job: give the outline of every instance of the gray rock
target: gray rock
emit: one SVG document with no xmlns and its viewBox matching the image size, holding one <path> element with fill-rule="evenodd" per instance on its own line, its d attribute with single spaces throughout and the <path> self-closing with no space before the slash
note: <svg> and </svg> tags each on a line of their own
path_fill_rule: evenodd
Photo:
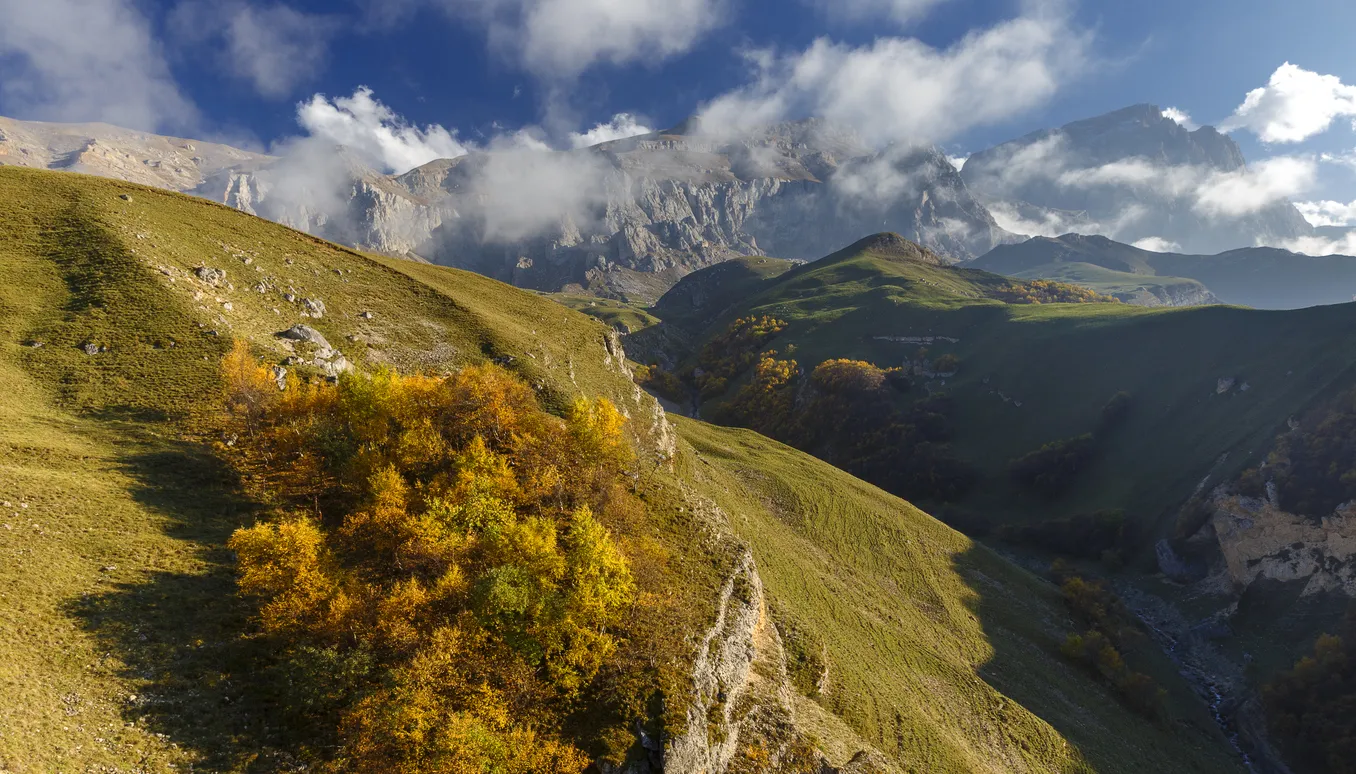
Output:
<svg viewBox="0 0 1356 774">
<path fill-rule="evenodd" d="M 285 367 L 279 366 L 274 366 L 272 369 L 272 376 L 280 391 L 285 391 L 287 383 L 286 379 L 288 371 Z"/>
<path fill-rule="evenodd" d="M 320 348 L 326 350 L 333 349 L 323 335 L 315 329 L 309 326 L 298 324 L 284 331 L 277 332 L 275 336 L 295 341 L 302 341 L 314 343 Z"/>
<path fill-rule="evenodd" d="M 129 202 L 133 201 L 133 197 L 129 194 L 123 194 L 118 197 L 124 201 Z"/>
<path fill-rule="evenodd" d="M 302 300 L 302 304 L 311 315 L 316 318 L 322 317 L 326 310 L 324 303 L 319 299 L 306 298 Z"/>
<path fill-rule="evenodd" d="M 295 295 L 291 293 L 284 293 L 282 296 L 285 301 L 289 303 L 295 303 L 297 299 Z"/>
<path fill-rule="evenodd" d="M 359 314 L 360 318 L 369 320 L 374 318 L 373 313 L 369 311 L 365 311 Z"/>
<path fill-rule="evenodd" d="M 195 269 L 195 275 L 202 281 L 213 286 L 219 286 L 226 278 L 226 273 L 223 269 L 212 268 L 205 266 L 200 266 Z"/>
<path fill-rule="evenodd" d="M 84 353 L 91 356 L 99 354 L 102 351 L 99 345 L 92 342 L 85 342 L 80 348 Z"/>
</svg>

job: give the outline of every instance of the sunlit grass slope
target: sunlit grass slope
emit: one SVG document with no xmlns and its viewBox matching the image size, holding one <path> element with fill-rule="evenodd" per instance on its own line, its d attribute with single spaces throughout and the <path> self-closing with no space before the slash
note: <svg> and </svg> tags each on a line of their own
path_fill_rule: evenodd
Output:
<svg viewBox="0 0 1356 774">
<path fill-rule="evenodd" d="M 493 358 L 523 375 L 557 408 L 575 394 L 609 395 L 626 407 L 642 436 L 652 431 L 623 363 L 606 348 L 607 325 L 538 296 L 464 272 L 358 254 L 205 201 L 80 175 L 0 169 L 0 432 L 0 543 L 0 769 L 21 772 L 146 770 L 285 771 L 288 742 L 269 721 L 270 697 L 248 690 L 253 645 L 240 639 L 249 612 L 237 603 L 226 537 L 260 511 L 212 452 L 220 397 L 216 364 L 232 338 L 243 338 L 274 363 L 292 354 L 273 334 L 300 322 L 314 327 L 353 363 L 436 371 Z M 753 547 L 773 597 L 828 644 L 831 686 L 815 724 L 836 751 L 874 744 L 913 771 L 1232 770 L 1231 758 L 1210 724 L 1188 712 L 1160 727 L 1136 718 L 1103 689 L 1059 660 L 1057 649 L 1069 623 L 1053 590 L 910 507 L 834 469 L 754 435 L 683 422 L 688 446 L 675 471 L 700 495 L 718 500 Z M 324 302 L 323 317 L 302 316 L 304 299 Z M 226 270 L 215 285 L 197 277 L 198 267 Z M 1132 767 L 1134 761 L 1179 761 L 1181 766 Z"/>
</svg>

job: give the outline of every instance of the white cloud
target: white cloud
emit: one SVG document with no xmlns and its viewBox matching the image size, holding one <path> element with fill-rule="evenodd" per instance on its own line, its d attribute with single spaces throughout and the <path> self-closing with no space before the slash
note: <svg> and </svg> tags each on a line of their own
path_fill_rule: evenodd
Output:
<svg viewBox="0 0 1356 774">
<path fill-rule="evenodd" d="M 1198 128 L 1197 124 L 1193 121 L 1188 113 L 1175 107 L 1168 107 L 1162 111 L 1162 116 L 1177 123 L 1188 130 L 1193 131 Z"/>
<path fill-rule="evenodd" d="M 610 166 L 595 154 L 514 149 L 487 153 L 470 178 L 466 195 L 458 199 L 457 208 L 478 231 L 477 237 L 484 242 L 514 242 L 562 225 L 587 226 L 594 220 L 594 209 L 607 200 L 607 182 Z"/>
<path fill-rule="evenodd" d="M 1088 38 L 1061 17 L 1032 16 L 1014 19 L 982 31 L 972 32 L 946 50 L 933 48 L 915 39 L 881 38 L 858 48 L 820 38 L 802 52 L 785 56 L 765 51 L 746 52 L 746 57 L 756 70 L 751 84 L 713 100 L 701 112 L 701 130 L 715 134 L 735 133 L 790 117 L 817 115 L 854 128 L 869 142 L 936 142 L 971 127 L 1001 120 L 1044 103 L 1083 61 Z"/>
<path fill-rule="evenodd" d="M 654 130 L 640 123 L 638 119 L 632 113 L 617 113 L 611 120 L 596 125 L 585 133 L 569 133 L 570 145 L 574 148 L 590 147 L 602 143 L 652 133 Z"/>
<path fill-rule="evenodd" d="M 1178 243 L 1155 236 L 1151 236 L 1136 241 L 1132 243 L 1133 246 L 1144 250 L 1161 253 L 1171 253 L 1175 252 L 1180 253 L 1183 247 Z"/>
<path fill-rule="evenodd" d="M 329 40 L 338 28 L 334 18 L 317 14 L 303 13 L 284 5 L 256 6 L 240 0 L 182 0 L 169 15 L 169 26 L 179 43 L 199 49 L 209 44 L 219 43 L 221 60 L 235 76 L 252 83 L 258 92 L 265 97 L 278 98 L 291 94 L 297 86 L 317 76 L 325 64 Z"/>
<path fill-rule="evenodd" d="M 133 0 L 0 0 L 0 99 L 5 113 L 17 117 L 63 121 L 103 121 L 137 129 L 162 131 L 193 128 L 198 111 L 180 91 L 151 32 L 150 25 Z"/>
<path fill-rule="evenodd" d="M 1314 159 L 1302 157 L 1280 156 L 1258 162 L 1249 169 L 1226 173 L 1214 173 L 1206 176 L 1194 193 L 1196 211 L 1211 217 L 1235 217 L 1250 214 L 1311 189 L 1316 180 L 1317 168 Z"/>
<path fill-rule="evenodd" d="M 1327 130 L 1336 118 L 1356 116 L 1356 86 L 1343 84 L 1338 76 L 1317 74 L 1286 62 L 1273 73 L 1267 85 L 1250 91 L 1231 117 L 1220 126 L 1225 132 L 1245 127 L 1265 142 L 1290 143 L 1299 142 Z"/>
<path fill-rule="evenodd" d="M 1312 226 L 1330 226 L 1351 227 L 1356 226 L 1356 201 L 1345 203 L 1329 200 L 1296 202 L 1295 206 Z"/>
<path fill-rule="evenodd" d="M 947 156 L 948 162 L 958 171 L 962 170 L 969 156 Z"/>
<path fill-rule="evenodd" d="M 946 0 L 809 0 L 827 16 L 847 22 L 857 22 L 874 18 L 885 18 L 901 24 L 915 21 Z"/>
<path fill-rule="evenodd" d="M 1312 256 L 1341 255 L 1356 256 L 1356 232 L 1352 232 L 1335 239 L 1313 236 L 1302 237 L 1292 240 L 1287 240 L 1278 246 L 1296 252 Z"/>
<path fill-rule="evenodd" d="M 537 76 L 549 80 L 573 78 L 595 64 L 653 63 L 685 52 L 725 20 L 725 0 L 435 0 L 455 15 L 468 15 L 486 25 L 491 46 L 512 56 Z"/>
<path fill-rule="evenodd" d="M 319 93 L 297 106 L 297 121 L 311 136 L 352 150 L 388 172 L 401 173 L 439 158 L 453 158 L 468 153 L 468 147 L 459 140 L 454 133 L 441 126 L 433 125 L 421 129 L 408 123 L 388 107 L 373 97 L 372 90 L 360 86 L 352 96 L 329 99 Z"/>
</svg>

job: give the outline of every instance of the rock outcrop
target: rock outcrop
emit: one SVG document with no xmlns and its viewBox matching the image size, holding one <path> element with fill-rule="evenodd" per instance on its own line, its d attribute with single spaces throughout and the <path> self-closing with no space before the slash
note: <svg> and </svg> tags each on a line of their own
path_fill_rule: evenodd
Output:
<svg viewBox="0 0 1356 774">
<path fill-rule="evenodd" d="M 1236 586 L 1244 587 L 1260 579 L 1283 581 L 1306 581 L 1303 594 L 1337 590 L 1356 597 L 1356 503 L 1346 503 L 1330 515 L 1315 519 L 1286 512 L 1271 498 L 1247 497 L 1221 490 L 1211 499 L 1214 512 L 1210 525 L 1216 535 L 1230 578 Z"/>
</svg>

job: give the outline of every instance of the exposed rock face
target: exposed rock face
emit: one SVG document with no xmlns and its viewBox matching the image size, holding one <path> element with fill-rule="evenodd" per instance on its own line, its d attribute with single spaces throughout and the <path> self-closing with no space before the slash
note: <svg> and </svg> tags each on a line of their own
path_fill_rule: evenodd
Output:
<svg viewBox="0 0 1356 774">
<path fill-rule="evenodd" d="M 763 613 L 763 588 L 751 555 L 746 553 L 722 589 L 717 608 L 717 619 L 699 644 L 693 670 L 693 695 L 687 707 L 687 727 L 672 740 L 664 754 L 664 771 L 670 774 L 705 774 L 725 771 L 738 750 L 739 736 L 736 712 L 750 683 L 750 671 L 757 652 L 753 637 Z"/>
<path fill-rule="evenodd" d="M 1239 586 L 1246 586 L 1259 579 L 1284 581 L 1307 580 L 1303 594 L 1334 590 L 1356 595 L 1356 519 L 1356 504 L 1348 503 L 1338 508 L 1333 514 L 1317 520 L 1285 512 L 1272 499 L 1252 498 L 1218 491 L 1213 499 L 1214 515 L 1211 522 L 1232 580 Z"/>
<path fill-rule="evenodd" d="M 384 175 L 342 149 L 307 147 L 283 158 L 107 127 L 8 122 L 0 126 L 0 162 L 73 169 L 188 192 L 336 241 L 360 248 L 463 267 L 522 286 L 552 290 L 575 285 L 617 295 L 655 298 L 687 272 L 736 256 L 765 254 L 814 260 L 869 233 L 892 230 L 953 261 L 969 260 L 1014 237 L 998 226 L 938 148 L 871 149 L 851 132 L 816 119 L 777 125 L 737 138 L 714 139 L 683 127 L 570 152 L 488 152 L 435 161 L 398 176 Z"/>
<path fill-rule="evenodd" d="M 71 124 L 21 121 L 0 117 L 0 166 L 7 165 L 72 171 L 114 178 L 176 191 L 189 191 L 223 170 L 267 163 L 272 157 L 218 144 L 156 135 L 99 123 Z"/>
<path fill-rule="evenodd" d="M 769 254 L 787 258 L 816 259 L 869 233 L 890 229 L 954 261 L 970 259 L 1013 237 L 998 227 L 941 152 L 934 148 L 871 150 L 849 132 L 813 120 L 775 126 L 738 140 L 717 140 L 677 129 L 608 143 L 568 154 L 541 154 L 540 165 L 578 181 L 581 189 L 575 202 L 538 202 L 544 222 L 527 234 L 525 223 L 504 223 L 502 213 L 485 203 L 502 194 L 496 186 L 508 163 L 490 153 L 434 162 L 395 179 L 415 196 L 439 204 L 442 223 L 423 252 L 437 262 L 458 265 L 523 286 L 550 289 L 576 284 L 625 292 L 630 274 L 662 275 L 661 290 L 688 272 L 735 256 Z M 521 172 L 542 177 L 542 187 L 552 184 L 546 171 Z"/>
<path fill-rule="evenodd" d="M 1126 243 L 1154 237 L 1179 244 L 1184 253 L 1213 253 L 1260 244 L 1274 244 L 1312 233 L 1312 228 L 1291 203 L 1280 201 L 1247 214 L 1228 217 L 1198 206 L 1196 191 L 1212 174 L 1241 172 L 1246 164 L 1235 141 L 1208 126 L 1191 131 L 1162 115 L 1161 109 L 1152 105 L 1138 105 L 1050 130 L 1039 131 L 970 156 L 962 170 L 965 181 L 1011 230 L 1049 236 L 1070 232 L 1106 234 Z"/>
</svg>

